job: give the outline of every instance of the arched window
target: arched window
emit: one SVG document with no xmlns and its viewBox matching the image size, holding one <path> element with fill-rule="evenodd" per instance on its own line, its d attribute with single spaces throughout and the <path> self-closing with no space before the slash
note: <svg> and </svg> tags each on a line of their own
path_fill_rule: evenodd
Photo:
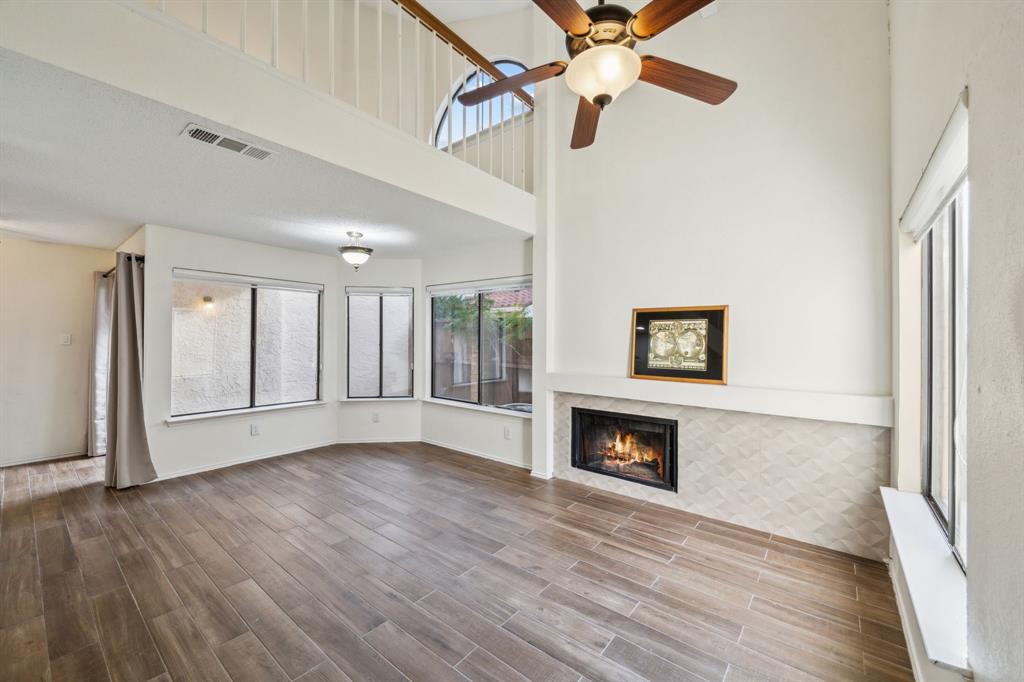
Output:
<svg viewBox="0 0 1024 682">
<path fill-rule="evenodd" d="M 447 149 L 449 137 L 449 118 L 451 122 L 450 132 L 453 143 L 458 143 L 465 137 L 475 135 L 478 130 L 484 131 L 524 112 L 524 104 L 512 95 L 492 99 L 479 105 L 466 107 L 457 101 L 457 97 L 465 90 L 470 90 L 492 83 L 495 79 L 486 73 L 476 70 L 467 75 L 464 86 L 461 78 L 453 84 L 452 107 L 450 112 L 445 101 L 435 133 L 435 146 L 439 149 Z M 525 65 L 514 60 L 503 59 L 493 62 L 498 69 L 508 77 L 526 71 Z M 532 83 L 522 89 L 532 95 L 535 89 Z"/>
</svg>

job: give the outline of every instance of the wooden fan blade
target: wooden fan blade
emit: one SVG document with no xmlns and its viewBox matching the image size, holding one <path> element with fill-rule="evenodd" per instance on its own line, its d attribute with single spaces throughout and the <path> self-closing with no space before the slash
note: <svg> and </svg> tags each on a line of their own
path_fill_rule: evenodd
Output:
<svg viewBox="0 0 1024 682">
<path fill-rule="evenodd" d="M 601 109 L 584 98 L 580 97 L 570 148 L 575 150 L 590 146 L 595 140 Z"/>
<path fill-rule="evenodd" d="M 476 105 L 482 102 L 530 84 L 540 82 L 562 74 L 567 68 L 567 62 L 555 61 L 496 81 L 479 88 L 465 92 L 458 97 L 458 101 L 466 106 Z"/>
<path fill-rule="evenodd" d="M 589 33 L 591 22 L 589 17 L 575 0 L 534 0 L 534 4 L 543 11 L 564 31 L 575 36 L 585 36 Z"/>
<path fill-rule="evenodd" d="M 641 40 L 647 40 L 710 4 L 714 0 L 652 0 L 634 15 L 632 29 L 635 37 Z"/>
<path fill-rule="evenodd" d="M 719 104 L 727 99 L 737 88 L 736 82 L 687 66 L 654 56 L 643 56 L 639 79 L 652 84 L 713 105 Z"/>
</svg>

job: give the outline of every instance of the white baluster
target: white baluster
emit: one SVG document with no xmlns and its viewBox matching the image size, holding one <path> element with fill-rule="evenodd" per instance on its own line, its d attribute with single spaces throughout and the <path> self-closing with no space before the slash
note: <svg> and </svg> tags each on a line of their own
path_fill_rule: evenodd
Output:
<svg viewBox="0 0 1024 682">
<path fill-rule="evenodd" d="M 208 0 L 202 0 L 202 31 L 205 35 L 208 31 Z"/>
<path fill-rule="evenodd" d="M 511 105 L 510 127 L 511 131 L 511 180 L 513 184 L 515 183 L 517 164 L 517 145 L 516 122 L 515 116 L 517 99 L 514 93 L 510 95 Z"/>
<path fill-rule="evenodd" d="M 396 82 L 397 86 L 396 103 L 396 109 L 397 127 L 402 130 L 402 91 L 403 87 L 402 72 L 402 65 L 403 25 L 404 11 L 401 5 L 397 5 L 397 30 L 396 69 L 397 75 Z"/>
<path fill-rule="evenodd" d="M 240 50 L 242 53 L 246 53 L 247 33 L 247 4 L 248 0 L 241 0 L 240 38 Z"/>
<path fill-rule="evenodd" d="M 271 46 L 271 65 L 276 68 L 278 67 L 279 49 L 279 0 L 271 0 L 272 17 Z"/>
<path fill-rule="evenodd" d="M 481 139 L 482 113 L 483 103 L 475 105 L 476 127 L 476 161 L 475 166 L 479 169 L 481 165 Z M 483 69 L 479 67 L 475 73 L 475 89 L 482 87 Z"/>
<path fill-rule="evenodd" d="M 505 95 L 503 93 L 500 98 L 499 115 L 500 124 L 499 147 L 499 156 L 500 176 L 502 180 L 505 180 L 505 141 L 504 137 L 505 129 L 504 102 Z"/>
<path fill-rule="evenodd" d="M 336 95 L 336 57 L 335 52 L 336 48 L 335 44 L 336 38 L 335 34 L 336 28 L 336 11 L 335 4 L 336 0 L 328 0 L 328 49 L 329 71 L 329 92 L 332 97 Z"/>
<path fill-rule="evenodd" d="M 468 161 L 467 137 L 466 132 L 466 107 L 461 107 L 462 129 L 461 141 L 462 147 L 462 157 L 464 161 Z M 468 60 L 465 55 L 461 55 L 461 74 L 462 72 L 460 92 L 465 92 L 467 83 L 467 76 Z"/>
<path fill-rule="evenodd" d="M 421 25 L 419 19 L 415 17 L 415 63 L 416 85 L 415 127 L 414 133 L 418 140 L 421 136 L 422 118 L 422 83 L 421 60 Z"/>
<path fill-rule="evenodd" d="M 522 176 L 521 181 L 521 189 L 526 190 L 526 180 L 528 159 L 532 159 L 532 148 L 527 139 L 526 115 L 527 109 L 526 104 L 521 104 L 521 122 L 523 146 L 522 153 L 523 162 L 521 172 Z"/>
<path fill-rule="evenodd" d="M 488 125 L 489 155 L 489 174 L 494 175 L 494 162 L 495 158 L 494 139 L 495 134 L 494 125 L 493 109 L 494 99 L 492 98 L 487 101 Z M 494 82 L 494 80 L 489 74 L 487 80 L 487 84 Z"/>
<path fill-rule="evenodd" d="M 354 82 L 355 88 L 354 105 L 358 110 L 360 103 L 360 43 L 359 39 L 360 33 L 359 10 L 361 0 L 356 0 L 354 4 L 353 38 L 354 52 Z"/>
<path fill-rule="evenodd" d="M 432 83 L 432 88 L 429 101 L 432 109 L 436 111 L 436 97 L 438 93 L 437 72 L 437 44 L 438 42 L 436 34 L 431 29 L 431 61 Z M 428 132 L 428 143 L 435 147 L 436 143 L 436 134 L 432 118 L 431 123 L 431 128 Z"/>
<path fill-rule="evenodd" d="M 302 41 L 302 79 L 304 83 L 308 83 L 309 41 L 308 3 L 308 0 L 302 0 L 301 5 Z"/>
<path fill-rule="evenodd" d="M 377 87 L 377 115 L 378 119 L 383 119 L 383 84 L 384 80 L 383 51 L 383 4 L 384 0 L 378 0 L 377 7 L 377 67 L 377 74 L 378 78 Z"/>
<path fill-rule="evenodd" d="M 446 83 L 447 101 L 447 114 L 446 118 L 447 128 L 447 150 L 450 156 L 453 152 L 452 135 L 452 83 L 454 82 L 453 65 L 454 47 L 448 42 L 448 79 Z"/>
</svg>

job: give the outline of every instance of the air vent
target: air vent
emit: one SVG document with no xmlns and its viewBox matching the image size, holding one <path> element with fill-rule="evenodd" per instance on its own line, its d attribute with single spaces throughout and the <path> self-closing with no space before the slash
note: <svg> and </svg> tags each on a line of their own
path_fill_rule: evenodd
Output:
<svg viewBox="0 0 1024 682">
<path fill-rule="evenodd" d="M 264 160 L 271 156 L 273 152 L 219 134 L 195 124 L 189 124 L 181 134 L 204 143 L 210 144 L 257 160 Z"/>
<path fill-rule="evenodd" d="M 258 160 L 263 160 L 270 156 L 272 152 L 253 146 L 248 146 L 242 153 L 243 155 L 251 157 Z"/>
<path fill-rule="evenodd" d="M 187 130 L 187 134 L 192 138 L 202 142 L 214 144 L 220 139 L 220 136 L 210 131 L 201 128 L 189 126 L 191 127 Z"/>
</svg>

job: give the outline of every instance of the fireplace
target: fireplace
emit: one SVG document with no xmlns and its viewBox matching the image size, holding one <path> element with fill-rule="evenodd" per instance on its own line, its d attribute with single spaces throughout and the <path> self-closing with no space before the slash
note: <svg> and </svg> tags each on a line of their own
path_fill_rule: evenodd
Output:
<svg viewBox="0 0 1024 682">
<path fill-rule="evenodd" d="M 578 468 L 667 490 L 677 491 L 677 421 L 620 413 L 607 412 L 574 407 L 572 411 L 572 466 Z"/>
</svg>

